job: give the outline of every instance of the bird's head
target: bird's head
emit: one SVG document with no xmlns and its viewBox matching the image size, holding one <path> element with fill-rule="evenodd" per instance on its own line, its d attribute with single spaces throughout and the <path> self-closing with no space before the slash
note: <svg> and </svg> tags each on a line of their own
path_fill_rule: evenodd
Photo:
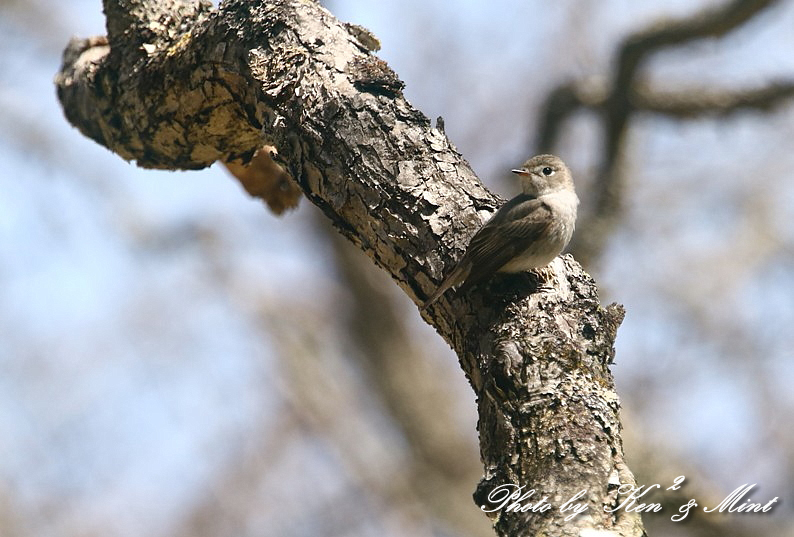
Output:
<svg viewBox="0 0 794 537">
<path fill-rule="evenodd" d="M 561 159 L 553 155 L 544 154 L 529 158 L 520 168 L 511 170 L 520 177 L 523 193 L 536 197 L 566 189 L 573 191 L 573 181 L 569 170 Z"/>
</svg>

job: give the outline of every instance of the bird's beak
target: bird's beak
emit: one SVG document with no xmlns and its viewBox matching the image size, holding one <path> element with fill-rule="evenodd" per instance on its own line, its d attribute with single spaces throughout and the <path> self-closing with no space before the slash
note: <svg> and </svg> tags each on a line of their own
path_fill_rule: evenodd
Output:
<svg viewBox="0 0 794 537">
<path fill-rule="evenodd" d="M 528 176 L 531 174 L 525 169 L 514 169 L 510 171 L 513 173 L 522 176 Z"/>
</svg>

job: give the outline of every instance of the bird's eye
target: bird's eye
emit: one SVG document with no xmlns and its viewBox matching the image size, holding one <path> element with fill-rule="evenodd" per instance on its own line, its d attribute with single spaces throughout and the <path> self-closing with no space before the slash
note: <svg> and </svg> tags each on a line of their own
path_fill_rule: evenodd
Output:
<svg viewBox="0 0 794 537">
<path fill-rule="evenodd" d="M 549 176 L 553 174 L 554 172 L 554 170 L 550 167 L 545 167 L 542 169 L 542 173 L 546 176 Z"/>
</svg>

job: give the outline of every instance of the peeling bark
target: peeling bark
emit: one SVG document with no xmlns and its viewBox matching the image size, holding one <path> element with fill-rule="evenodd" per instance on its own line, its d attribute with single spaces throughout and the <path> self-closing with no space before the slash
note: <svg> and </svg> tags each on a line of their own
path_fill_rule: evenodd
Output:
<svg viewBox="0 0 794 537">
<path fill-rule="evenodd" d="M 312 203 L 316 204 L 344 235 L 368 254 L 417 304 L 431 292 L 460 255 L 470 236 L 502 201 L 486 190 L 445 135 L 402 97 L 402 82 L 387 64 L 370 53 L 378 40 L 364 29 L 341 23 L 318 4 L 308 0 L 228 1 L 215 11 L 202 2 L 105 1 L 109 37 L 71 41 L 55 83 L 67 118 L 87 136 L 143 168 L 200 169 L 216 161 L 249 160 L 265 143 L 278 148 L 278 157 Z M 569 255 L 552 263 L 556 282 L 553 290 L 539 290 L 532 275 L 503 276 L 462 296 L 450 292 L 424 315 L 453 348 L 478 398 L 480 443 L 485 474 L 474 496 L 480 505 L 497 485 L 512 483 L 536 489 L 556 507 L 543 514 L 502 512 L 493 520 L 498 535 L 578 535 L 587 528 L 634 536 L 644 533 L 639 515 L 604 510 L 618 505 L 617 484 L 635 482 L 623 459 L 617 397 L 609 368 L 616 331 L 623 317 L 622 306 L 601 307 L 594 282 Z M 557 507 L 584 488 L 588 511 L 568 522 Z"/>
</svg>

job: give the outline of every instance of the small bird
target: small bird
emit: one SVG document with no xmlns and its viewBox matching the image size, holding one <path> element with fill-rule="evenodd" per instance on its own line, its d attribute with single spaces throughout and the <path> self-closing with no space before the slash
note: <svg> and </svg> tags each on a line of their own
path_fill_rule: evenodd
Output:
<svg viewBox="0 0 794 537">
<path fill-rule="evenodd" d="M 507 202 L 482 226 L 472 238 L 464 255 L 451 272 L 432 295 L 425 301 L 419 310 L 424 310 L 434 303 L 451 287 L 462 283 L 460 291 L 487 279 L 497 272 L 516 273 L 547 266 L 567 245 L 573 234 L 579 201 L 570 172 L 562 159 L 552 155 L 538 155 L 527 160 L 521 168 L 512 170 L 521 179 L 522 193 Z"/>
</svg>

